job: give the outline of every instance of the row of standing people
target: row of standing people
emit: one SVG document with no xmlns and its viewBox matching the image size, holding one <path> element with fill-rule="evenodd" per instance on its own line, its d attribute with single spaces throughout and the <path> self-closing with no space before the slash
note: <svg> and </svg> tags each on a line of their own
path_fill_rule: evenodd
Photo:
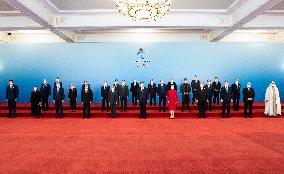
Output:
<svg viewBox="0 0 284 174">
<path fill-rule="evenodd" d="M 212 112 L 212 104 L 216 104 L 219 105 L 219 97 L 222 103 L 222 116 L 225 117 L 225 111 L 227 110 L 226 116 L 229 117 L 230 113 L 230 104 L 232 100 L 234 110 L 239 111 L 239 105 L 241 86 L 238 81 L 238 78 L 229 88 L 227 80 L 222 88 L 217 76 L 212 84 L 210 80 L 208 80 L 206 85 L 202 84 L 195 75 L 190 85 L 185 77 L 184 82 L 180 87 L 180 90 L 182 98 L 182 112 L 186 109 L 190 111 L 189 107 L 190 99 L 190 94 L 192 91 L 192 104 L 199 104 L 199 117 L 205 117 L 205 112 L 207 108 Z M 171 95 L 171 90 L 177 91 L 177 84 L 172 80 L 165 85 L 163 80 L 160 80 L 160 84 L 156 85 L 152 79 L 146 88 L 143 82 L 139 84 L 135 79 L 131 84 L 130 92 L 132 93 L 132 102 L 135 106 L 139 101 L 141 114 L 139 115 L 143 118 L 146 117 L 146 105 L 149 97 L 150 101 L 150 106 L 156 105 L 156 97 L 159 96 L 159 111 L 165 111 L 167 101 L 168 101 L 171 115 L 171 118 L 173 118 L 175 108 L 172 103 L 178 104 L 178 99 L 177 94 Z M 126 84 L 125 80 L 123 80 L 121 85 L 118 84 L 117 78 L 111 88 L 108 84 L 106 80 L 101 88 L 102 111 L 111 109 L 113 118 L 116 114 L 116 107 L 121 101 L 122 112 L 125 112 L 127 108 L 127 101 L 129 94 L 128 86 Z M 48 110 L 48 100 L 51 95 L 51 87 L 45 79 L 41 87 L 39 91 L 36 86 L 35 86 L 30 98 L 32 112 L 35 117 L 39 117 L 41 110 L 46 111 Z M 276 107 L 265 107 L 265 114 L 270 115 L 281 114 L 281 108 L 278 88 L 275 86 L 275 82 L 271 82 L 270 86 L 267 89 L 265 99 L 266 97 L 265 103 L 274 105 L 270 101 L 275 98 Z M 10 79 L 9 84 L 6 90 L 6 100 L 8 101 L 9 113 L 9 117 L 14 117 L 16 112 L 16 103 L 19 93 L 18 85 L 14 85 L 14 81 Z M 62 104 L 64 101 L 65 95 L 62 83 L 57 77 L 53 89 L 53 99 L 56 106 L 56 111 L 57 117 L 62 118 L 63 116 L 63 111 Z M 89 85 L 86 80 L 82 86 L 81 94 L 81 98 L 83 105 L 84 118 L 89 118 L 90 114 L 90 104 L 93 100 L 93 93 Z M 243 88 L 243 95 L 245 107 L 244 115 L 251 117 L 252 113 L 252 106 L 255 95 L 253 88 L 251 88 L 251 83 L 248 83 L 246 88 Z M 68 98 L 70 99 L 70 111 L 76 111 L 77 95 L 77 90 L 74 84 L 71 84 L 68 94 Z M 274 92 L 269 93 L 268 89 L 273 88 Z M 270 94 L 275 97 L 268 100 Z M 274 110 L 270 112 L 268 108 L 272 108 Z M 249 112 L 247 115 L 247 108 Z"/>
</svg>

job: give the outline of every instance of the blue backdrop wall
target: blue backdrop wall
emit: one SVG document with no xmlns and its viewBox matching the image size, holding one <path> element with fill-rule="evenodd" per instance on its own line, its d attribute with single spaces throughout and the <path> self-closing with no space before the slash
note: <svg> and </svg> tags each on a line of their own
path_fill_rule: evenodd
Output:
<svg viewBox="0 0 284 174">
<path fill-rule="evenodd" d="M 202 81 L 213 78 L 217 75 L 222 82 L 226 79 L 232 82 L 238 76 L 243 87 L 247 81 L 251 81 L 256 91 L 256 101 L 263 101 L 266 87 L 272 79 L 275 80 L 280 90 L 283 99 L 284 85 L 283 81 L 284 69 L 284 45 L 280 44 L 273 44 L 255 43 L 251 44 L 239 43 L 95 43 L 73 44 L 62 43 L 60 44 L 32 44 L 14 45 L 6 44 L 0 45 L 0 97 L 3 102 L 5 98 L 5 89 L 9 79 L 14 79 L 20 90 L 19 102 L 28 102 L 30 93 L 35 84 L 39 86 L 42 82 L 43 78 L 47 78 L 52 85 L 57 76 L 60 77 L 66 92 L 69 87 L 70 83 L 75 83 L 79 88 L 85 79 L 89 81 L 94 92 L 96 101 L 100 101 L 99 92 L 99 88 L 106 78 L 111 85 L 116 78 L 121 80 L 126 78 L 128 85 L 134 77 L 138 80 L 147 82 L 153 77 L 157 83 L 161 78 L 168 82 L 172 77 L 177 83 L 182 83 L 184 77 L 192 78 L 196 73 Z M 151 61 L 147 64 L 147 68 L 137 68 L 136 62 L 138 49 L 142 47 L 146 53 L 145 59 Z"/>
</svg>

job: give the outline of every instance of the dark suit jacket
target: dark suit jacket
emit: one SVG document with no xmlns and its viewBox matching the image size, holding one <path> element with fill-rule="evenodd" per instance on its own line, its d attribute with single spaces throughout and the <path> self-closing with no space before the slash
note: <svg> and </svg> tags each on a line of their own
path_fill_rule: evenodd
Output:
<svg viewBox="0 0 284 174">
<path fill-rule="evenodd" d="M 211 86 L 209 88 L 207 83 L 205 86 L 205 87 L 207 91 L 207 93 L 208 99 L 213 97 L 214 92 L 213 85 L 209 85 Z"/>
<path fill-rule="evenodd" d="M 196 92 L 197 96 L 197 97 L 198 102 L 203 102 L 207 100 L 208 98 L 207 94 L 207 90 L 204 86 L 202 90 L 200 87 L 199 87 Z"/>
<path fill-rule="evenodd" d="M 156 84 L 154 82 L 152 86 L 151 84 L 152 83 L 148 84 L 148 88 L 150 96 L 151 95 L 156 96 L 157 90 Z"/>
<path fill-rule="evenodd" d="M 240 86 L 239 82 L 237 86 L 235 83 L 231 85 L 232 90 L 232 94 L 234 98 L 240 98 L 241 84 Z"/>
<path fill-rule="evenodd" d="M 232 98 L 232 91 L 231 87 L 228 87 L 228 91 L 226 91 L 225 87 L 222 87 L 221 90 L 221 98 L 223 101 L 224 102 L 230 102 Z"/>
<path fill-rule="evenodd" d="M 6 88 L 6 99 L 9 100 L 13 100 L 18 99 L 19 91 L 19 89 L 17 85 L 13 85 L 11 89 L 9 84 Z"/>
<path fill-rule="evenodd" d="M 221 88 L 221 84 L 218 80 L 217 84 L 215 81 L 212 83 L 213 87 L 213 91 L 218 93 L 219 91 L 220 93 Z"/>
<path fill-rule="evenodd" d="M 255 93 L 253 88 L 250 88 L 250 90 L 247 88 L 243 88 L 243 92 L 242 90 L 243 96 L 243 101 L 246 102 L 248 101 L 248 98 L 252 98 L 252 103 L 254 101 Z"/>
<path fill-rule="evenodd" d="M 101 97 L 106 98 L 107 98 L 110 91 L 110 86 L 105 86 L 107 87 L 102 86 L 101 89 Z"/>
<path fill-rule="evenodd" d="M 117 101 L 117 93 L 115 90 L 114 92 L 110 91 L 108 95 L 109 99 L 109 103 L 112 105 L 115 105 Z"/>
<path fill-rule="evenodd" d="M 176 82 L 173 82 L 173 84 L 170 83 L 172 82 L 168 82 L 167 86 L 167 90 L 170 90 L 171 89 L 171 85 L 175 85 L 174 86 L 174 89 L 177 90 L 177 87 Z"/>
<path fill-rule="evenodd" d="M 139 88 L 139 83 L 138 85 L 137 81 L 135 86 L 133 82 L 131 84 L 130 92 L 134 93 L 133 94 L 133 95 L 137 95 L 137 92 Z"/>
<path fill-rule="evenodd" d="M 166 97 L 167 95 L 167 85 L 165 84 L 164 83 L 162 88 L 161 84 L 158 85 L 157 93 L 159 97 Z"/>
<path fill-rule="evenodd" d="M 192 80 L 191 85 L 192 89 L 192 93 L 193 92 L 197 91 L 198 88 L 200 88 L 200 82 L 201 81 L 197 80 L 198 81 Z"/>
<path fill-rule="evenodd" d="M 81 99 L 82 103 L 88 103 L 93 102 L 93 93 L 91 89 L 88 89 L 88 91 L 86 94 L 85 89 L 81 91 Z"/>
<path fill-rule="evenodd" d="M 116 86 L 113 84 L 115 86 L 115 90 L 117 93 L 117 97 L 119 97 L 119 93 L 120 85 L 118 83 Z"/>
<path fill-rule="evenodd" d="M 126 84 L 123 88 L 123 85 L 120 85 L 119 90 L 119 96 L 122 97 L 128 97 L 129 93 L 128 87 Z"/>
<path fill-rule="evenodd" d="M 48 84 L 42 84 L 40 90 L 41 96 L 45 98 L 49 98 L 47 97 L 51 96 L 51 86 Z"/>
<path fill-rule="evenodd" d="M 33 91 L 31 93 L 30 99 L 30 103 L 33 104 L 38 105 L 41 101 L 41 95 L 40 91 L 35 91 L 37 92 Z"/>
<path fill-rule="evenodd" d="M 68 98 L 73 99 L 73 100 L 77 98 L 77 90 L 75 87 L 72 92 L 72 89 L 69 89 Z"/>
<path fill-rule="evenodd" d="M 65 97 L 64 90 L 63 88 L 59 88 L 59 91 L 57 91 L 57 87 L 53 89 L 53 100 L 60 101 L 60 100 L 64 100 Z"/>
<path fill-rule="evenodd" d="M 144 87 L 144 90 L 141 90 L 141 86 L 138 91 L 138 97 L 137 97 L 139 100 L 139 102 L 147 102 L 149 96 L 148 89 Z"/>
<path fill-rule="evenodd" d="M 186 89 L 187 88 L 187 93 L 189 94 L 191 92 L 191 88 L 190 84 L 186 83 L 188 84 L 183 83 L 183 85 L 182 83 L 180 87 L 180 91 L 182 94 L 183 96 Z M 186 87 L 186 86 L 187 86 L 188 87 Z"/>
</svg>

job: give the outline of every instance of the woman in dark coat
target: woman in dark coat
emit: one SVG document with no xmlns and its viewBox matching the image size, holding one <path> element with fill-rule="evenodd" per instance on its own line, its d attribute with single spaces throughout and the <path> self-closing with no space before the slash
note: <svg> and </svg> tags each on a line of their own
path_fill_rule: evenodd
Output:
<svg viewBox="0 0 284 174">
<path fill-rule="evenodd" d="M 34 86 L 34 88 L 32 92 L 31 93 L 30 99 L 31 107 L 31 113 L 34 117 L 35 118 L 39 118 L 41 113 L 41 95 L 40 91 L 39 91 L 37 86 Z"/>
</svg>

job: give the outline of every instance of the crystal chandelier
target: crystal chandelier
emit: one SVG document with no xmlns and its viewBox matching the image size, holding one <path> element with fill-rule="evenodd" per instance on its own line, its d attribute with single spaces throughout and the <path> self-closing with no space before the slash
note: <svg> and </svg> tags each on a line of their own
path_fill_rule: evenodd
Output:
<svg viewBox="0 0 284 174">
<path fill-rule="evenodd" d="M 156 21 L 157 19 L 162 17 L 167 14 L 170 10 L 171 5 L 173 0 L 116 0 L 116 5 L 117 7 L 119 12 L 126 16 L 130 16 L 133 20 L 138 21 L 148 21 L 152 20 Z"/>
</svg>

